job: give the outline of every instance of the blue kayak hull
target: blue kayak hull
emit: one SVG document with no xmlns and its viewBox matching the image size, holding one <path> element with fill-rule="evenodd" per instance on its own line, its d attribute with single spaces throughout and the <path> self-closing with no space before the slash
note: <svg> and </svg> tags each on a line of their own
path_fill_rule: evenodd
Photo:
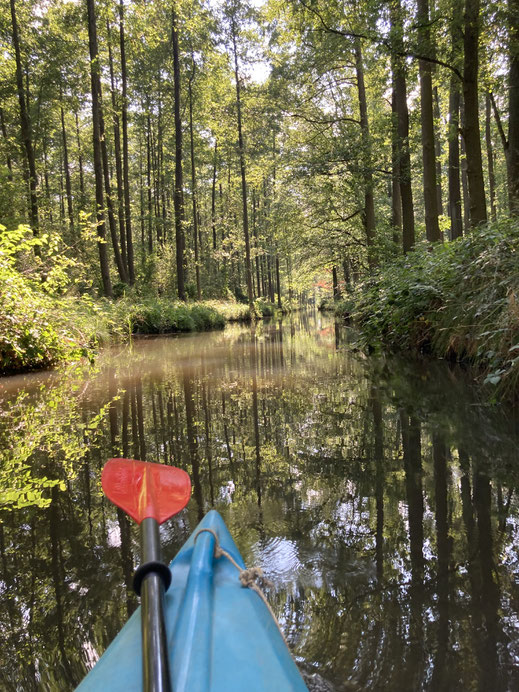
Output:
<svg viewBox="0 0 519 692">
<path fill-rule="evenodd" d="M 171 563 L 172 582 L 165 598 L 165 614 L 173 692 L 230 692 L 303 691 L 307 688 L 268 609 L 255 591 L 241 586 L 237 569 L 224 557 L 214 558 L 215 538 L 208 532 L 200 532 L 195 544 L 195 537 L 202 528 L 212 529 L 218 536 L 221 547 L 231 554 L 243 569 L 243 561 L 221 516 L 214 509 L 206 515 Z M 140 607 L 132 616 L 91 671 L 77 688 L 81 692 L 107 691 L 112 692 L 142 692 L 141 632 Z"/>
</svg>

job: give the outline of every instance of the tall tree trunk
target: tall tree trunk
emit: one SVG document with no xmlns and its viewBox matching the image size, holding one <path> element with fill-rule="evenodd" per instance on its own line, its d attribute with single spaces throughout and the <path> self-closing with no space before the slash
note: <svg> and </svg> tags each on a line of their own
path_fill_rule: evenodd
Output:
<svg viewBox="0 0 519 692">
<path fill-rule="evenodd" d="M 509 118 L 508 141 L 508 186 L 510 214 L 519 216 L 519 0 L 508 0 L 509 20 L 509 51 L 510 57 L 509 80 Z"/>
<path fill-rule="evenodd" d="M 166 188 L 165 173 L 164 150 L 164 144 L 161 107 L 163 102 L 159 101 L 159 105 L 161 109 L 159 112 L 159 120 L 160 124 L 159 133 L 159 149 L 158 153 L 159 157 L 159 169 L 160 191 L 160 196 L 162 220 L 162 232 L 163 242 L 166 242 L 169 236 L 167 222 L 167 209 Z"/>
<path fill-rule="evenodd" d="M 98 111 L 99 123 L 101 152 L 105 197 L 105 201 L 109 224 L 110 233 L 114 255 L 115 264 L 119 275 L 120 280 L 124 283 L 128 282 L 126 271 L 123 262 L 119 243 L 113 205 L 109 163 L 102 104 L 101 82 L 99 78 L 99 107 Z"/>
<path fill-rule="evenodd" d="M 193 73 L 188 83 L 189 105 L 190 146 L 191 166 L 192 203 L 193 215 L 193 230 L 195 258 L 195 268 L 197 295 L 197 299 L 201 301 L 200 267 L 199 262 L 198 224 L 197 203 L 196 176 L 195 164 L 194 147 L 193 116 L 192 91 L 192 82 L 194 78 L 195 63 L 193 58 Z"/>
<path fill-rule="evenodd" d="M 459 128 L 460 96 L 460 86 L 459 81 L 456 75 L 452 75 L 450 80 L 449 107 L 450 116 L 449 121 L 449 144 L 448 167 L 449 205 L 449 212 L 451 227 L 450 238 L 453 240 L 463 235 L 462 207 L 461 200 L 460 177 L 460 151 Z"/>
<path fill-rule="evenodd" d="M 144 253 L 145 249 L 145 215 L 144 192 L 144 183 L 143 166 L 142 143 L 142 138 L 139 134 L 139 185 L 140 217 L 141 245 Z"/>
<path fill-rule="evenodd" d="M 460 141 L 461 160 L 460 164 L 463 199 L 463 225 L 466 233 L 470 226 L 470 209 L 469 211 L 470 203 L 467 170 L 467 164 L 465 142 L 464 137 L 462 133 Z M 461 111 L 461 121 L 463 124 L 463 108 Z M 461 129 L 463 133 L 463 125 Z"/>
<path fill-rule="evenodd" d="M 43 141 L 42 143 L 44 168 L 43 173 L 45 189 L 45 194 L 48 206 L 49 214 L 49 220 L 52 225 L 53 221 L 52 208 L 52 203 L 51 199 L 49 179 L 48 168 L 47 143 L 47 133 L 45 127 L 43 134 Z M 28 167 L 27 172 L 28 174 Z"/>
<path fill-rule="evenodd" d="M 217 170 L 217 139 L 215 138 L 213 161 L 212 189 L 211 194 L 211 214 L 212 236 L 212 243 L 213 251 L 216 251 L 217 247 L 216 218 L 216 192 Z"/>
<path fill-rule="evenodd" d="M 16 8 L 15 0 L 10 0 L 13 45 L 15 50 L 16 74 L 17 91 L 18 95 L 20 114 L 21 135 L 26 154 L 29 177 L 30 204 L 29 215 L 31 227 L 34 235 L 38 235 L 39 230 L 38 207 L 37 190 L 38 184 L 32 134 L 31 122 L 26 100 L 26 95 L 23 80 L 23 68 L 22 64 Z M 37 246 L 34 253 L 39 254 L 39 249 Z"/>
<path fill-rule="evenodd" d="M 276 276 L 277 292 L 277 303 L 280 310 L 282 309 L 281 288 L 280 277 L 280 271 L 279 256 L 276 252 L 275 261 Z"/>
<path fill-rule="evenodd" d="M 396 106 L 395 77 L 393 73 L 392 82 L 392 169 L 391 192 L 391 199 L 392 211 L 391 222 L 393 230 L 393 240 L 396 245 L 401 244 L 402 222 L 402 205 L 400 187 L 400 171 L 399 150 L 398 127 L 398 114 Z"/>
<path fill-rule="evenodd" d="M 165 230 L 164 215 L 163 194 L 162 159 L 162 152 L 163 148 L 162 141 L 163 140 L 162 109 L 161 76 L 159 69 L 157 77 L 158 85 L 158 93 L 157 104 L 158 108 L 157 127 L 157 142 L 155 156 L 155 193 L 156 213 L 158 222 L 157 227 L 157 242 L 161 244 L 165 243 Z"/>
<path fill-rule="evenodd" d="M 497 219 L 496 203 L 496 186 L 494 164 L 494 157 L 491 130 L 491 101 L 490 96 L 487 92 L 485 102 L 485 138 L 487 158 L 489 185 L 491 217 L 493 222 Z"/>
<path fill-rule="evenodd" d="M 176 247 L 177 290 L 179 299 L 185 301 L 186 297 L 185 288 L 185 253 L 184 220 L 183 179 L 182 156 L 182 129 L 180 95 L 180 72 L 179 53 L 176 11 L 172 8 L 172 41 L 174 72 L 174 110 L 175 132 L 175 179 L 174 202 Z"/>
<path fill-rule="evenodd" d="M 119 236 L 121 256 L 121 260 L 127 277 L 128 272 L 128 268 L 126 246 L 126 235 L 124 213 L 121 149 L 120 126 L 117 104 L 115 79 L 111 39 L 111 28 L 107 18 L 108 53 L 109 57 L 110 87 L 112 108 L 112 118 L 114 137 L 114 147 L 116 174 L 117 196 L 118 205 L 117 209 L 119 228 Z"/>
<path fill-rule="evenodd" d="M 360 117 L 360 121 L 363 150 L 364 205 L 363 220 L 365 230 L 368 253 L 368 262 L 371 268 L 375 263 L 372 247 L 374 242 L 375 226 L 375 210 L 374 206 L 371 152 L 371 146 L 364 76 L 364 70 L 360 38 L 355 38 L 355 61 Z"/>
<path fill-rule="evenodd" d="M 426 236 L 429 242 L 436 242 L 441 240 L 438 217 L 435 145 L 433 106 L 432 75 L 431 62 L 419 59 L 420 92 L 421 104 L 420 112 L 421 117 L 422 152 L 423 162 L 423 191 L 425 211 Z M 417 11 L 418 33 L 420 52 L 429 57 L 432 53 L 429 24 L 429 5 L 428 0 L 417 0 Z"/>
<path fill-rule="evenodd" d="M 63 176 L 63 158 L 60 151 L 59 181 L 59 197 L 60 219 L 60 223 L 63 227 L 65 218 L 64 191 Z"/>
<path fill-rule="evenodd" d="M 100 71 L 98 55 L 96 21 L 94 0 L 86 0 L 88 15 L 88 23 L 92 105 L 93 133 L 93 161 L 94 165 L 97 231 L 99 239 L 98 244 L 103 291 L 106 297 L 111 297 L 112 291 L 106 242 L 103 183 L 103 167 L 101 153 L 101 138 L 99 114 L 100 106 Z"/>
<path fill-rule="evenodd" d="M 160 221 L 160 215 L 158 191 L 158 178 L 157 155 L 155 127 L 152 127 L 150 133 L 150 150 L 151 160 L 152 182 L 152 193 L 155 235 L 155 239 L 160 243 L 161 238 Z M 157 128 L 160 127 L 157 117 Z"/>
<path fill-rule="evenodd" d="M 91 56 L 91 62 L 95 61 L 95 66 L 91 66 L 91 78 L 95 81 L 96 103 L 96 110 L 97 126 L 99 133 L 99 137 L 100 151 L 104 184 L 105 200 L 110 232 L 116 267 L 121 281 L 127 283 L 127 277 L 121 254 L 113 209 L 109 162 L 107 149 L 102 101 L 101 71 L 99 62 L 99 58 L 97 42 L 97 30 L 95 12 L 95 5 L 93 0 L 87 0 L 89 7 L 89 13 L 91 7 L 93 18 L 91 23 L 89 22 L 89 31 L 91 24 L 95 33 L 95 56 Z"/>
<path fill-rule="evenodd" d="M 257 226 L 257 209 L 255 188 L 253 186 L 252 193 L 253 215 L 253 230 L 254 244 L 256 256 L 255 261 L 256 279 L 257 297 L 260 297 L 262 294 L 262 289 L 260 281 L 260 263 L 259 248 Z"/>
<path fill-rule="evenodd" d="M 443 214 L 443 203 L 442 180 L 442 163 L 441 165 L 442 153 L 441 124 L 441 116 L 438 86 L 433 86 L 433 103 L 434 123 L 435 145 L 436 176 L 437 207 L 439 216 Z"/>
<path fill-rule="evenodd" d="M 272 186 L 272 199 L 274 205 L 277 199 L 276 176 L 276 133 L 274 129 L 272 133 L 273 137 L 273 163 Z M 276 287 L 277 297 L 277 303 L 280 310 L 282 309 L 280 274 L 279 256 L 276 248 L 275 258 L 274 256 L 275 266 Z M 253 264 L 251 268 L 253 269 Z"/>
<path fill-rule="evenodd" d="M 129 281 L 131 285 L 135 282 L 135 276 L 134 255 L 132 231 L 130 197 L 129 168 L 128 137 L 128 115 L 127 74 L 125 44 L 124 19 L 124 0 L 120 0 L 119 11 L 120 48 L 122 93 L 121 111 L 122 129 L 123 157 L 124 206 L 125 210 L 126 240 Z"/>
<path fill-rule="evenodd" d="M 148 252 L 152 254 L 153 248 L 153 209 L 152 205 L 151 166 L 151 119 L 149 111 L 149 105 L 148 103 L 147 126 L 146 150 L 147 154 L 147 205 L 148 227 Z"/>
<path fill-rule="evenodd" d="M 238 121 L 238 141 L 240 165 L 242 194 L 243 220 L 243 229 L 245 244 L 245 253 L 246 277 L 249 307 L 252 317 L 254 308 L 253 302 L 252 279 L 249 232 L 247 198 L 246 168 L 244 144 L 242 128 L 241 103 L 241 91 L 238 64 L 238 58 L 236 40 L 236 27 L 234 15 L 231 18 L 231 26 L 234 57 L 234 66 L 236 89 L 237 119 Z"/>
<path fill-rule="evenodd" d="M 71 234 L 74 234 L 74 218 L 71 179 L 70 172 L 68 152 L 66 127 L 65 124 L 65 116 L 63 106 L 64 105 L 60 104 L 60 110 L 62 134 L 63 150 L 63 161 L 65 176 L 65 187 L 67 202 L 67 209 Z"/>
<path fill-rule="evenodd" d="M 390 11 L 392 42 L 392 68 L 395 87 L 395 104 L 398 117 L 398 146 L 400 170 L 400 189 L 402 206 L 403 250 L 405 254 L 412 248 L 415 242 L 414 211 L 411 181 L 411 170 L 409 140 L 409 119 L 407 103 L 405 62 L 399 54 L 403 53 L 403 32 L 402 9 L 399 0 L 392 0 Z"/>
<path fill-rule="evenodd" d="M 448 176 L 450 231 L 450 238 L 453 240 L 463 235 L 463 215 L 461 198 L 460 177 L 460 116 L 461 84 L 457 75 L 453 72 L 450 77 L 449 92 L 449 119 L 448 142 Z M 452 17 L 450 21 L 451 59 L 452 65 L 461 69 L 462 35 L 462 0 L 454 0 L 452 10 Z"/>
<path fill-rule="evenodd" d="M 487 215 L 483 173 L 479 120 L 478 85 L 479 51 L 479 22 L 480 0 L 465 0 L 464 31 L 464 78 L 463 82 L 464 104 L 464 133 L 467 161 L 467 172 L 469 192 L 470 223 L 472 227 L 487 221 Z"/>
<path fill-rule="evenodd" d="M 84 180 L 83 163 L 82 150 L 81 145 L 78 113 L 76 111 L 75 115 L 76 129 L 76 135 L 78 154 L 79 179 L 80 189 L 80 206 L 82 210 L 85 203 L 85 193 Z"/>
<path fill-rule="evenodd" d="M 268 269 L 269 291 L 269 300 L 273 305 L 275 301 L 275 290 L 274 267 L 274 260 L 272 252 L 272 248 L 271 244 L 272 240 L 271 238 L 269 242 L 270 246 L 268 257 Z"/>
</svg>

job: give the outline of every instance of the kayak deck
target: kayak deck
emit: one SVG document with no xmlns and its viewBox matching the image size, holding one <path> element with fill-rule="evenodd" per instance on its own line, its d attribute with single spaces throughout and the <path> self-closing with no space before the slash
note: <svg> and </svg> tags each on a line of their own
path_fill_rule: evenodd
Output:
<svg viewBox="0 0 519 692">
<path fill-rule="evenodd" d="M 241 586 L 237 568 L 225 557 L 214 558 L 215 539 L 211 532 L 199 530 L 205 528 L 215 531 L 221 545 L 243 569 L 244 563 L 221 516 L 213 509 L 203 519 L 171 563 L 172 583 L 165 597 L 165 616 L 172 685 L 174 692 L 203 692 L 244 691 L 252 692 L 308 690 L 267 607 L 253 590 Z M 131 617 L 100 659 L 78 687 L 79 692 L 91 692 L 103 689 L 113 692 L 141 692 L 142 686 L 140 607 Z"/>
</svg>

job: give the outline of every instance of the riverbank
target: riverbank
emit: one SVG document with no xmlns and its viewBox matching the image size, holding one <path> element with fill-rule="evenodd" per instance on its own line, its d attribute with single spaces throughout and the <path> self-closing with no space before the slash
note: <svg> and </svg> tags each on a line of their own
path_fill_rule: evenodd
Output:
<svg viewBox="0 0 519 692">
<path fill-rule="evenodd" d="M 432 246 L 423 244 L 405 256 L 384 264 L 370 279 L 362 283 L 346 298 L 336 303 L 335 312 L 339 317 L 350 316 L 360 330 L 363 345 L 370 348 L 387 347 L 400 350 L 416 350 L 444 358 L 472 363 L 481 371 L 483 383 L 497 386 L 496 397 L 516 397 L 519 384 L 519 221 L 506 220 L 479 228 L 471 235 L 455 241 Z"/>
<path fill-rule="evenodd" d="M 125 341 L 133 335 L 181 333 L 222 329 L 227 322 L 245 322 L 253 319 L 248 305 L 236 302 L 212 300 L 186 303 L 171 298 L 156 298 L 124 297 L 116 301 L 93 298 L 87 295 L 54 296 L 32 286 L 10 286 L 4 284 L 0 299 L 0 374 L 5 375 L 42 369 L 83 357 L 93 360 L 100 347 L 113 341 Z M 274 305 L 259 298 L 255 303 L 254 319 L 272 316 L 276 310 Z"/>
</svg>

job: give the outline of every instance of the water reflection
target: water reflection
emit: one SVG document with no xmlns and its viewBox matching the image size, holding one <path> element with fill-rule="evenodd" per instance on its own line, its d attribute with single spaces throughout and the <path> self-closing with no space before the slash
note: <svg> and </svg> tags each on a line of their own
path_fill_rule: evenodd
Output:
<svg viewBox="0 0 519 692">
<path fill-rule="evenodd" d="M 138 556 L 137 533 L 124 514 L 111 506 L 100 493 L 99 476 L 104 460 L 111 456 L 132 456 L 179 466 L 191 474 L 194 494 L 188 508 L 163 529 L 164 554 L 171 557 L 209 507 L 216 507 L 224 516 L 248 564 L 261 564 L 274 585 L 270 596 L 297 659 L 306 672 L 317 671 L 338 690 L 445 690 L 450 689 L 509 690 L 519 686 L 517 517 L 518 426 L 510 411 L 489 408 L 478 401 L 466 375 L 441 363 L 367 359 L 350 347 L 348 331 L 320 317 L 302 313 L 285 322 L 230 328 L 221 333 L 171 339 L 147 339 L 105 354 L 97 370 L 1 381 L 2 464 L 0 471 L 5 507 L 0 516 L 1 688 L 8 690 L 72 690 L 137 605 L 129 584 Z"/>
</svg>

